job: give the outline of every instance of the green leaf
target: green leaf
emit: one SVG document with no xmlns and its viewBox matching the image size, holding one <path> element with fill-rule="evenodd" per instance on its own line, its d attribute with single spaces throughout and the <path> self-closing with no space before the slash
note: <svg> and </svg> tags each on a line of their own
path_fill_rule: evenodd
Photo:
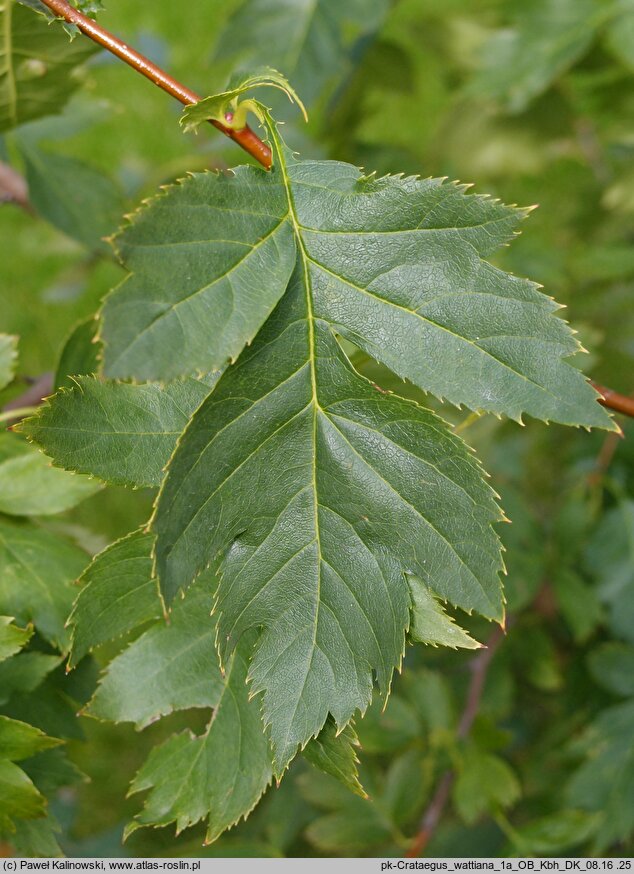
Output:
<svg viewBox="0 0 634 874">
<path fill-rule="evenodd" d="M 634 70 L 634 3 L 630 0 L 614 0 L 615 14 L 614 18 L 607 30 L 606 39 L 607 44 L 616 57 L 630 68 Z"/>
<path fill-rule="evenodd" d="M 59 665 L 62 658 L 58 655 L 51 655 L 34 651 L 23 653 L 0 665 L 0 705 L 4 705 L 14 694 L 19 693 L 23 694 L 32 691 L 37 688 L 47 675 Z"/>
<path fill-rule="evenodd" d="M 308 743 L 303 752 L 304 758 L 321 771 L 334 777 L 354 793 L 363 798 L 368 797 L 359 780 L 358 771 L 358 759 L 356 750 L 359 746 L 358 738 L 351 724 L 347 725 L 339 735 L 337 731 L 337 727 L 333 720 L 329 719 L 317 737 Z"/>
<path fill-rule="evenodd" d="M 103 486 L 99 483 L 52 467 L 51 461 L 40 451 L 14 433 L 0 433 L 0 512 L 15 516 L 34 515 L 50 515 L 69 509 L 99 491 Z"/>
<path fill-rule="evenodd" d="M 0 132 L 40 117 L 58 112 L 62 109 L 79 83 L 74 70 L 98 50 L 94 43 L 84 39 L 71 43 L 60 27 L 49 25 L 46 19 L 12 0 L 4 0 L 0 6 Z"/>
<path fill-rule="evenodd" d="M 125 634 L 145 622 L 162 617 L 162 606 L 158 590 L 158 585 L 152 574 L 152 547 L 155 537 L 140 530 L 131 533 L 112 544 L 96 556 L 80 577 L 79 583 L 83 585 L 67 623 L 72 631 L 69 667 L 75 667 L 80 660 L 96 646 Z"/>
<path fill-rule="evenodd" d="M 272 774 L 269 745 L 261 726 L 259 696 L 249 699 L 246 680 L 248 662 L 255 635 L 250 633 L 244 636 L 227 666 L 224 688 L 206 733 L 198 738 L 186 732 L 175 736 L 159 747 L 154 749 L 132 783 L 131 793 L 150 789 L 144 808 L 126 830 L 127 835 L 145 825 L 161 826 L 175 821 L 177 832 L 207 817 L 206 843 L 210 843 L 251 811 L 269 784 Z"/>
<path fill-rule="evenodd" d="M 121 654 L 111 662 L 86 711 L 92 716 L 117 722 L 133 721 L 140 729 L 173 710 L 216 706 L 223 692 L 223 682 L 215 649 L 216 627 L 210 616 L 213 590 L 208 573 L 200 578 L 183 599 L 175 605 L 168 625 L 163 619 L 139 637 Z M 110 608 L 120 610 L 121 604 Z"/>
<path fill-rule="evenodd" d="M 189 379 L 164 386 L 157 384 L 136 385 L 106 381 L 79 375 L 71 389 L 63 389 L 39 408 L 36 415 L 20 423 L 19 430 L 38 443 L 53 459 L 55 464 L 68 470 L 91 474 L 111 483 L 154 486 L 161 483 L 164 468 L 172 453 L 177 440 L 192 414 L 211 390 L 209 382 Z"/>
<path fill-rule="evenodd" d="M 634 646 L 616 642 L 607 642 L 594 649 L 590 654 L 588 660 L 591 673 L 599 685 L 618 695 L 627 696 L 634 696 Z"/>
<path fill-rule="evenodd" d="M 586 565 L 595 583 L 598 599 L 607 606 L 609 626 L 615 635 L 634 644 L 634 500 L 622 500 L 603 515 L 600 522 L 586 546 Z"/>
<path fill-rule="evenodd" d="M 286 94 L 290 101 L 296 103 L 307 121 L 306 110 L 299 97 L 284 75 L 269 66 L 249 73 L 240 73 L 233 77 L 228 86 L 228 90 L 206 98 L 185 108 L 180 121 L 185 131 L 194 130 L 201 124 L 210 120 L 219 121 L 226 127 L 236 130 L 242 130 L 247 125 L 247 114 L 250 110 L 257 115 L 260 121 L 265 120 L 259 102 L 252 100 L 240 101 L 240 97 L 249 90 L 265 87 L 277 88 Z"/>
<path fill-rule="evenodd" d="M 251 341 L 283 293 L 294 264 L 295 250 L 284 189 L 277 177 L 259 168 L 239 167 L 230 176 L 214 173 L 195 174 L 168 189 L 133 216 L 127 228 L 114 240 L 116 251 L 131 275 L 107 297 L 102 310 L 101 340 L 104 344 L 104 373 L 109 376 L 149 380 L 223 369 Z"/>
<path fill-rule="evenodd" d="M 513 28 L 505 28 L 496 33 L 484 46 L 482 51 L 483 67 L 471 85 L 471 93 L 488 97 L 498 101 L 510 112 L 522 112 L 530 101 L 544 91 L 587 50 L 598 28 L 611 14 L 610 3 L 603 3 L 599 0 L 534 0 L 529 4 L 519 4 Z"/>
<path fill-rule="evenodd" d="M 57 841 L 56 835 L 61 829 L 56 819 L 49 812 L 48 816 L 32 820 L 18 820 L 15 824 L 15 831 L 11 835 L 11 846 L 16 850 L 16 855 L 29 858 L 40 857 L 51 858 L 62 857 L 64 854 Z"/>
<path fill-rule="evenodd" d="M 21 768 L 6 759 L 0 758 L 0 834 L 9 835 L 15 830 L 14 819 L 40 817 L 45 815 L 46 799 L 40 794 L 31 781 Z"/>
<path fill-rule="evenodd" d="M 17 761 L 28 758 L 43 750 L 59 745 L 61 741 L 48 737 L 40 730 L 29 724 L 0 715 L 0 756 L 10 761 Z"/>
<path fill-rule="evenodd" d="M 472 749 L 467 752 L 461 764 L 459 772 L 453 788 L 453 800 L 459 814 L 467 824 L 473 824 L 482 815 L 512 806 L 519 799 L 521 792 L 519 783 L 513 771 L 505 761 L 491 754 Z"/>
<path fill-rule="evenodd" d="M 67 648 L 69 635 L 64 626 L 77 590 L 72 586 L 86 564 L 87 558 L 85 553 L 59 536 L 28 524 L 18 524 L 3 520 L 0 524 L 0 612 L 15 616 L 20 623 L 33 622 L 38 632 L 54 645 L 62 649 Z"/>
<path fill-rule="evenodd" d="M 595 838 L 594 852 L 598 854 L 617 841 L 625 841 L 634 829 L 634 700 L 604 710 L 586 732 L 583 742 L 588 754 L 587 760 L 574 774 L 567 788 L 567 797 L 571 806 L 602 813 L 602 821 Z"/>
<path fill-rule="evenodd" d="M 474 254 L 490 252 L 514 232 L 520 213 L 485 198 L 465 196 L 462 188 L 432 180 L 363 178 L 350 165 L 294 161 L 273 129 L 277 175 L 286 191 L 290 220 L 300 255 L 286 295 L 254 344 L 226 374 L 193 418 L 172 459 L 154 519 L 159 580 L 168 603 L 215 556 L 228 548 L 217 602 L 221 659 L 226 660 L 244 629 L 263 626 L 249 674 L 255 690 L 264 692 L 264 714 L 271 733 L 277 768 L 282 769 L 332 713 L 340 728 L 370 701 L 373 668 L 384 691 L 401 656 L 410 597 L 403 572 L 417 573 L 435 594 L 464 609 L 501 619 L 499 546 L 490 526 L 499 516 L 493 496 L 467 449 L 431 414 L 358 378 L 332 335 L 337 330 L 413 382 L 452 400 L 517 416 L 525 409 L 542 417 L 612 426 L 581 374 L 559 359 L 577 346 L 566 324 L 552 316 L 552 304 L 530 284 L 496 270 Z"/>
<path fill-rule="evenodd" d="M 18 337 L 12 335 L 0 333 L 0 390 L 4 389 L 12 380 L 14 376 L 17 363 L 18 353 Z"/>
<path fill-rule="evenodd" d="M 517 837 L 517 849 L 522 853 L 538 856 L 549 856 L 571 847 L 576 846 L 589 840 L 596 831 L 600 820 L 600 815 L 578 810 L 563 810 L 533 821 L 518 829 L 514 829 L 513 838 Z"/>
<path fill-rule="evenodd" d="M 30 143 L 20 142 L 20 149 L 25 165 L 30 202 L 37 212 L 54 226 L 92 251 L 109 254 L 110 248 L 105 238 L 116 231 L 126 207 L 125 200 L 116 182 L 99 170 L 77 159 L 43 150 Z"/>
<path fill-rule="evenodd" d="M 94 317 L 90 317 L 76 326 L 66 341 L 62 350 L 55 374 L 54 384 L 55 392 L 62 388 L 71 388 L 77 383 L 70 377 L 81 375 L 92 375 L 98 372 L 100 365 L 100 345 L 96 340 L 96 335 L 98 324 Z"/>
<path fill-rule="evenodd" d="M 20 628 L 13 623 L 12 617 L 0 616 L 0 661 L 3 661 L 16 653 L 26 645 L 33 633 L 33 628 Z"/>
<path fill-rule="evenodd" d="M 220 34 L 215 51 L 216 59 L 240 58 L 253 65 L 270 64 L 283 71 L 295 84 L 305 100 L 313 102 L 327 82 L 340 82 L 351 63 L 352 46 L 355 41 L 368 37 L 378 27 L 388 8 L 386 0 L 347 0 L 346 4 L 331 0 L 320 0 L 290 4 L 284 0 L 245 0 L 235 11 Z"/>
<path fill-rule="evenodd" d="M 410 628 L 410 635 L 413 640 L 435 646 L 447 646 L 453 648 L 477 649 L 481 647 L 480 643 L 474 639 L 454 622 L 453 618 L 446 613 L 442 606 L 419 577 L 408 574 L 408 578 L 412 600 L 412 620 Z"/>
</svg>

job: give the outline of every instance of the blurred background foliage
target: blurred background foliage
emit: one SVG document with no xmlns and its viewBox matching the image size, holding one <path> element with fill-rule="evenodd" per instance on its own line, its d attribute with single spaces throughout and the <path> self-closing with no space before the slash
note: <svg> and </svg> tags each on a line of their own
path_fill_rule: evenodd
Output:
<svg viewBox="0 0 634 874">
<path fill-rule="evenodd" d="M 458 730 L 473 672 L 473 655 L 411 647 L 385 713 L 374 707 L 359 724 L 361 779 L 369 799 L 352 795 L 333 779 L 298 760 L 279 789 L 272 788 L 249 820 L 204 849 L 202 828 L 190 828 L 176 839 L 170 829 L 138 831 L 122 846 L 122 830 L 140 802 L 125 797 L 130 780 L 155 742 L 186 726 L 201 729 L 207 716 L 203 710 L 173 715 L 141 732 L 74 715 L 93 691 L 99 672 L 123 644 L 105 646 L 68 677 L 57 661 L 31 674 L 30 684 L 1 695 L 0 710 L 66 739 L 70 764 L 48 788 L 50 807 L 60 826 L 59 845 L 66 855 L 290 855 L 404 855 L 445 772 L 454 774 L 449 800 L 424 852 L 431 856 L 634 854 L 634 422 L 622 421 L 625 439 L 528 421 L 525 427 L 442 408 L 482 457 L 512 524 L 502 526 L 507 565 L 508 632 L 496 646 L 473 727 L 466 738 Z M 309 107 L 309 125 L 282 99 L 274 105 L 291 143 L 306 156 L 344 159 L 381 174 L 401 172 L 461 179 L 510 203 L 539 205 L 499 262 L 504 268 L 538 281 L 562 304 L 589 353 L 580 364 L 596 380 L 625 393 L 634 392 L 634 2 L 627 0 L 299 0 L 189 0 L 187 7 L 164 0 L 144 4 L 110 0 L 99 20 L 202 95 L 214 92 L 238 65 L 269 64 L 286 73 Z M 0 139 L 0 158 L 26 176 L 30 209 L 7 203 L 0 208 L 2 331 L 20 335 L 20 378 L 0 395 L 3 404 L 24 390 L 19 381 L 54 369 L 71 328 L 91 314 L 122 273 L 103 240 L 141 199 L 190 170 L 227 167 L 245 160 L 235 147 L 212 130 L 183 136 L 178 125 L 179 106 L 119 62 L 100 52 L 82 69 L 78 89 L 61 114 L 31 122 Z M 153 494 L 108 487 L 45 525 L 92 554 L 146 520 Z M 356 364 L 380 386 L 419 395 L 352 349 Z M 491 634 L 484 623 L 462 616 L 459 620 L 481 641 Z M 36 635 L 26 654 L 50 650 Z"/>
</svg>

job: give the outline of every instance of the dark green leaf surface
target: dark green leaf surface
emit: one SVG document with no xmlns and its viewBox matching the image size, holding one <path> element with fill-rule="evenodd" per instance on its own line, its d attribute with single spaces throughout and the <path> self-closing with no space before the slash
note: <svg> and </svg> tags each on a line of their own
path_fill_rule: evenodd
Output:
<svg viewBox="0 0 634 874">
<path fill-rule="evenodd" d="M 18 339 L 16 336 L 5 334 L 0 334 L 0 390 L 4 388 L 12 381 L 17 363 L 17 351 Z"/>
<path fill-rule="evenodd" d="M 67 648 L 69 635 L 64 626 L 77 590 L 73 585 L 88 561 L 85 553 L 59 536 L 27 524 L 15 524 L 3 520 L 0 524 L 0 612 L 15 616 L 20 623 L 33 622 L 38 632 L 49 641 L 62 649 Z"/>
<path fill-rule="evenodd" d="M 12 617 L 0 616 L 0 662 L 17 653 L 29 640 L 33 632 L 31 628 L 20 628 L 13 623 Z"/>
<path fill-rule="evenodd" d="M 53 458 L 55 464 L 68 470 L 91 474 L 111 483 L 152 486 L 160 484 L 164 469 L 180 434 L 184 429 L 190 417 L 210 391 L 209 380 L 205 382 L 191 379 L 162 386 L 157 384 L 137 385 L 98 380 L 90 377 L 78 376 L 72 388 L 62 390 L 39 409 L 36 415 L 21 424 L 20 430 L 37 443 Z"/>
<path fill-rule="evenodd" d="M 121 654 L 111 662 L 88 708 L 89 715 L 118 722 L 131 721 L 141 728 L 158 718 L 175 710 L 216 706 L 223 692 L 223 682 L 215 650 L 215 625 L 210 616 L 212 597 L 208 575 L 203 575 L 174 608 L 168 625 L 163 619 L 145 632 Z M 112 603 L 109 609 L 114 613 L 122 610 L 122 605 Z"/>
<path fill-rule="evenodd" d="M 56 391 L 62 388 L 71 388 L 76 384 L 70 377 L 81 375 L 91 375 L 98 372 L 100 365 L 99 355 L 100 351 L 100 345 L 95 339 L 98 325 L 97 320 L 93 316 L 80 323 L 74 328 L 63 347 L 55 374 L 54 386 Z"/>
<path fill-rule="evenodd" d="M 356 749 L 360 745 L 352 724 L 348 724 L 341 733 L 337 735 L 337 727 L 333 720 L 329 720 L 316 738 L 310 741 L 304 749 L 303 756 L 313 765 L 320 770 L 334 777 L 354 793 L 364 798 L 367 796 L 359 780 L 358 769 L 358 761 Z"/>
<path fill-rule="evenodd" d="M 238 167 L 231 177 L 215 173 L 196 174 L 171 187 L 133 216 L 131 223 L 115 240 L 115 250 L 131 274 L 106 300 L 102 312 L 101 338 L 104 343 L 104 371 L 107 376 L 162 379 L 222 369 L 249 343 L 282 295 L 294 264 L 295 250 L 284 189 L 277 177 L 253 167 Z"/>
<path fill-rule="evenodd" d="M 278 770 L 322 727 L 330 711 L 340 728 L 370 701 L 372 667 L 384 690 L 402 654 L 409 596 L 403 572 L 417 573 L 433 593 L 467 610 L 501 619 L 499 544 L 489 527 L 500 515 L 476 463 L 438 419 L 416 405 L 385 394 L 354 374 L 332 334 L 338 330 L 403 376 L 451 400 L 516 416 L 526 409 L 536 416 L 611 426 L 581 374 L 560 360 L 578 347 L 566 324 L 552 316 L 553 304 L 532 285 L 493 268 L 481 259 L 513 234 L 522 213 L 485 198 L 465 196 L 463 188 L 433 180 L 364 178 L 348 164 L 297 162 L 283 147 L 274 128 L 276 174 L 284 187 L 299 258 L 285 297 L 253 345 L 226 374 L 195 416 L 173 457 L 155 517 L 157 568 L 167 602 L 219 553 L 228 548 L 217 603 L 221 659 L 226 660 L 247 627 L 263 626 L 249 674 L 255 690 L 262 692 Z"/>
<path fill-rule="evenodd" d="M 268 741 L 261 727 L 259 695 L 250 701 L 246 684 L 247 667 L 254 636 L 248 633 L 243 638 L 227 667 L 224 688 L 206 733 L 198 738 L 186 733 L 177 735 L 153 751 L 133 782 L 131 792 L 150 790 L 143 810 L 128 827 L 128 834 L 144 825 L 165 825 L 175 821 L 178 832 L 208 816 L 206 843 L 210 842 L 249 813 L 264 792 L 273 776 Z"/>
<path fill-rule="evenodd" d="M 82 39 L 69 43 L 68 37 L 58 25 L 50 26 L 46 19 L 12 0 L 4 0 L 0 6 L 0 132 L 34 119 L 60 111 L 79 83 L 73 73 L 76 67 L 88 59 L 97 49 L 91 41 Z"/>
<path fill-rule="evenodd" d="M 19 147 L 25 163 L 30 202 L 37 212 L 54 226 L 92 251 L 108 253 L 110 249 L 105 238 L 117 230 L 125 209 L 125 200 L 115 181 L 97 169 L 73 158 L 43 150 L 23 142 Z"/>
<path fill-rule="evenodd" d="M 81 576 L 79 582 L 83 585 L 68 621 L 72 634 L 69 666 L 74 667 L 92 648 L 122 635 L 146 621 L 159 618 L 163 613 L 156 580 L 152 576 L 152 562 L 151 553 L 154 537 L 142 531 L 136 531 L 117 541 L 96 556 Z"/>
<path fill-rule="evenodd" d="M 494 755 L 474 749 L 466 753 L 453 788 L 453 800 L 460 815 L 466 823 L 473 823 L 484 813 L 492 813 L 510 806 L 519 799 L 521 792 L 520 785 L 513 771 L 505 761 Z"/>
<path fill-rule="evenodd" d="M 41 452 L 16 434 L 0 432 L 0 513 L 18 516 L 31 515 L 48 515 L 61 512 L 74 506 L 101 489 L 102 484 L 53 467 L 50 460 Z"/>
</svg>

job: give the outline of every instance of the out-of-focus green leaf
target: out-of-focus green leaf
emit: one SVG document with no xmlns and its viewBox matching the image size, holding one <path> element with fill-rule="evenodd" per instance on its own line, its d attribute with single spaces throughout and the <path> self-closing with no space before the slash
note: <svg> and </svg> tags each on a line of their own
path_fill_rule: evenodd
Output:
<svg viewBox="0 0 634 874">
<path fill-rule="evenodd" d="M 15 516 L 54 514 L 69 509 L 102 489 L 101 483 L 53 467 L 51 461 L 40 451 L 14 433 L 0 433 L 0 512 Z"/>
<path fill-rule="evenodd" d="M 109 254 L 110 248 L 105 238 L 117 230 L 126 207 L 125 201 L 117 183 L 99 170 L 79 160 L 22 143 L 20 151 L 24 159 L 31 204 L 40 215 L 61 231 L 79 242 L 91 251 Z"/>
<path fill-rule="evenodd" d="M 501 29 L 486 43 L 482 50 L 483 66 L 471 84 L 471 93 L 495 99 L 511 112 L 522 112 L 532 99 L 548 88 L 553 81 L 587 50 L 600 24 L 611 14 L 611 3 L 598 0 L 532 0 L 531 3 L 519 5 L 512 27 Z"/>
<path fill-rule="evenodd" d="M 38 687 L 45 677 L 59 665 L 62 656 L 33 651 L 20 654 L 14 658 L 0 665 L 0 705 L 4 705 L 15 693 L 26 693 L 31 692 Z"/>
<path fill-rule="evenodd" d="M 513 831 L 517 837 L 516 848 L 519 853 L 537 856 L 549 856 L 586 842 L 593 836 L 600 821 L 600 815 L 578 810 L 562 810 L 531 822 Z"/>
<path fill-rule="evenodd" d="M 271 64 L 291 80 L 304 100 L 310 104 L 317 98 L 326 83 L 339 81 L 352 61 L 351 47 L 354 41 L 366 38 L 378 27 L 388 8 L 387 0 L 347 0 L 346 4 L 331 0 L 300 0 L 294 4 L 283 0 L 244 0 L 230 18 L 218 39 L 214 56 L 220 60 L 232 58 L 253 65 Z"/>
<path fill-rule="evenodd" d="M 88 39 L 77 40 L 71 43 L 61 28 L 56 25 L 50 26 L 46 19 L 12 0 L 2 0 L 0 7 L 0 132 L 34 119 L 60 111 L 79 83 L 74 73 L 78 65 L 86 61 L 98 48 Z"/>
<path fill-rule="evenodd" d="M 591 673 L 599 685 L 619 695 L 626 696 L 634 696 L 634 646 L 615 642 L 609 642 L 601 645 L 590 653 L 588 661 Z"/>
<path fill-rule="evenodd" d="M 136 531 L 117 541 L 96 556 L 83 573 L 79 581 L 83 585 L 68 621 L 72 636 L 69 666 L 74 667 L 92 648 L 122 635 L 146 621 L 159 618 L 163 613 L 156 580 L 152 577 L 152 560 L 151 553 L 154 537 L 142 531 Z"/>
<path fill-rule="evenodd" d="M 626 840 L 634 828 L 634 700 L 604 710 L 586 732 L 583 742 L 588 758 L 575 773 L 567 789 L 568 800 L 571 806 L 601 813 L 602 819 L 596 833 L 594 851 L 599 854 L 614 842 Z"/>
<path fill-rule="evenodd" d="M 58 536 L 29 524 L 0 521 L 0 612 L 12 615 L 21 623 L 33 622 L 38 632 L 53 644 L 63 650 L 68 647 L 69 635 L 65 626 L 76 591 L 73 585 L 87 562 L 87 555 L 80 549 Z"/>
<path fill-rule="evenodd" d="M 453 789 L 452 797 L 457 810 L 466 823 L 473 823 L 484 814 L 489 814 L 512 806 L 520 796 L 520 785 L 511 767 L 499 757 L 470 748 L 465 755 L 461 763 Z"/>
<path fill-rule="evenodd" d="M 35 416 L 21 422 L 19 430 L 36 442 L 52 457 L 55 464 L 68 470 L 91 474 L 111 483 L 154 486 L 161 483 L 164 469 L 177 441 L 192 414 L 212 389 L 207 382 L 191 379 L 162 386 L 154 383 L 141 385 L 103 381 L 92 377 L 78 376 L 70 389 L 63 389 L 41 406 Z"/>
<path fill-rule="evenodd" d="M 12 381 L 17 363 L 17 357 L 18 337 L 6 334 L 0 334 L 0 390 L 4 388 Z"/>
</svg>

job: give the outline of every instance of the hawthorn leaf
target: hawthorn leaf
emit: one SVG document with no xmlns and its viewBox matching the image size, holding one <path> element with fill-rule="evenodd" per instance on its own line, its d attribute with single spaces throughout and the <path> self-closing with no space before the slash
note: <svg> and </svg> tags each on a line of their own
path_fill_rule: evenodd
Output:
<svg viewBox="0 0 634 874">
<path fill-rule="evenodd" d="M 412 598 L 412 619 L 409 631 L 412 640 L 435 646 L 445 646 L 453 648 L 460 648 L 479 649 L 482 645 L 456 624 L 452 617 L 447 614 L 440 603 L 418 576 L 408 575 L 408 579 Z"/>
<path fill-rule="evenodd" d="M 33 633 L 33 629 L 29 627 L 25 628 L 21 628 L 15 625 L 12 617 L 4 616 L 0 616 L 0 662 L 19 652 L 26 645 Z"/>
<path fill-rule="evenodd" d="M 328 81 L 341 81 L 352 61 L 352 46 L 358 41 L 369 36 L 377 29 L 388 9 L 387 0 L 349 0 L 345 3 L 329 0 L 303 0 L 290 4 L 285 0 L 244 0 L 230 17 L 220 34 L 214 55 L 217 60 L 238 58 L 255 65 L 269 63 L 281 70 L 295 83 L 300 94 L 309 102 L 314 101 Z"/>
<path fill-rule="evenodd" d="M 212 120 L 220 121 L 225 127 L 237 130 L 243 129 L 246 125 L 248 111 L 253 111 L 262 122 L 264 117 L 256 100 L 247 100 L 240 102 L 242 95 L 250 90 L 262 87 L 270 87 L 279 89 L 293 102 L 297 104 L 306 121 L 307 115 L 303 103 L 284 75 L 269 66 L 249 73 L 237 73 L 230 81 L 226 91 L 206 98 L 185 108 L 181 116 L 180 122 L 185 131 L 196 130 L 202 123 Z"/>
<path fill-rule="evenodd" d="M 131 793 L 149 790 L 143 809 L 126 829 L 126 836 L 143 826 L 163 826 L 175 821 L 177 833 L 207 817 L 206 843 L 211 843 L 225 830 L 247 816 L 265 791 L 272 778 L 271 758 L 268 740 L 262 729 L 260 714 L 260 695 L 250 698 L 246 682 L 247 669 L 255 632 L 250 632 L 243 637 L 227 665 L 224 687 L 205 735 L 197 737 L 188 732 L 173 736 L 161 746 L 153 750 L 131 785 Z"/>
<path fill-rule="evenodd" d="M 96 341 L 97 321 L 93 316 L 77 324 L 65 343 L 55 373 L 54 384 L 55 392 L 62 388 L 71 388 L 77 383 L 70 377 L 81 375 L 92 375 L 98 373 L 100 366 L 100 344 Z"/>
<path fill-rule="evenodd" d="M 79 83 L 75 70 L 99 49 L 89 40 L 80 40 L 70 43 L 62 29 L 54 25 L 50 26 L 46 18 L 12 0 L 1 0 L 0 5 L 0 132 L 7 130 L 37 118 L 60 112 Z"/>
<path fill-rule="evenodd" d="M 590 670 L 597 683 L 604 688 L 618 695 L 627 696 L 634 696 L 634 646 L 614 641 L 610 641 L 600 645 L 590 653 L 588 661 Z"/>
<path fill-rule="evenodd" d="M 20 141 L 20 151 L 24 161 L 30 201 L 36 211 L 56 228 L 85 246 L 91 251 L 106 254 L 111 251 L 105 238 L 116 231 L 126 207 L 125 199 L 115 180 L 96 168 L 74 158 L 40 149 L 33 144 Z"/>
<path fill-rule="evenodd" d="M 586 732 L 582 742 L 587 752 L 587 759 L 574 774 L 567 788 L 567 797 L 570 804 L 576 808 L 602 813 L 602 820 L 595 837 L 594 852 L 599 854 L 617 841 L 625 841 L 634 829 L 634 699 L 602 711 Z"/>
<path fill-rule="evenodd" d="M 468 751 L 463 760 L 453 788 L 453 800 L 459 814 L 467 824 L 472 824 L 482 815 L 512 806 L 520 798 L 521 791 L 519 782 L 510 766 L 502 759 L 492 754 L 473 749 Z"/>
<path fill-rule="evenodd" d="M 20 424 L 18 429 L 40 445 L 59 467 L 96 476 L 109 483 L 142 486 L 159 486 L 163 476 L 163 470 L 172 453 L 177 440 L 193 413 L 210 391 L 214 380 L 203 381 L 188 379 L 163 386 L 155 383 L 139 385 L 100 380 L 92 377 L 77 376 L 71 389 L 62 389 L 40 407 L 35 415 Z"/>
<path fill-rule="evenodd" d="M 634 3 L 630 0 L 614 0 L 615 12 L 614 20 L 609 25 L 606 36 L 607 45 L 618 59 L 619 59 L 631 69 L 634 69 Z"/>
<path fill-rule="evenodd" d="M 86 711 L 92 716 L 117 722 L 132 721 L 141 729 L 158 718 L 175 710 L 217 706 L 223 692 L 224 685 L 215 649 L 216 627 L 210 616 L 213 590 L 207 574 L 201 576 L 182 599 L 174 606 L 168 625 L 163 618 L 143 634 L 110 663 Z"/>
<path fill-rule="evenodd" d="M 67 623 L 72 633 L 68 667 L 75 667 L 82 658 L 96 646 L 125 634 L 143 623 L 162 616 L 162 607 L 157 582 L 152 573 L 152 547 L 155 536 L 138 530 L 113 543 L 95 557 L 79 578 L 81 589 Z"/>
<path fill-rule="evenodd" d="M 104 373 L 111 377 L 132 377 L 139 380 L 168 379 L 201 371 L 222 370 L 251 341 L 283 293 L 295 261 L 295 248 L 285 192 L 278 177 L 254 167 L 238 167 L 231 176 L 211 172 L 195 174 L 168 189 L 132 216 L 130 223 L 114 240 L 115 251 L 131 274 L 107 297 L 101 312 L 102 322 L 100 337 L 104 344 Z"/>
<path fill-rule="evenodd" d="M 612 14 L 612 4 L 594 0 L 534 0 L 529 4 L 520 4 L 512 26 L 498 31 L 485 44 L 482 51 L 483 66 L 471 84 L 470 93 L 488 97 L 501 102 L 504 108 L 514 113 L 523 111 L 533 99 L 544 91 L 587 50 L 598 29 Z"/>
<path fill-rule="evenodd" d="M 0 756 L 0 833 L 6 837 L 12 834 L 15 829 L 14 819 L 42 817 L 45 813 L 46 801 L 22 769 L 14 763 Z"/>
<path fill-rule="evenodd" d="M 341 729 L 357 709 L 364 711 L 371 697 L 373 668 L 385 693 L 394 667 L 401 663 L 411 599 L 403 570 L 417 571 L 442 597 L 496 619 L 502 616 L 499 543 L 490 526 L 500 515 L 493 495 L 470 451 L 436 416 L 409 401 L 383 394 L 353 371 L 327 326 L 310 316 L 304 272 L 298 267 L 286 296 L 252 347 L 229 369 L 193 418 L 172 459 L 155 515 L 157 570 L 167 603 L 226 547 L 216 606 L 220 656 L 226 662 L 242 633 L 255 625 L 263 627 L 249 672 L 254 691 L 264 691 L 264 716 L 270 725 L 277 770 L 282 770 L 298 749 L 321 730 L 330 711 Z"/>
<path fill-rule="evenodd" d="M 358 738 L 352 725 L 348 724 L 339 735 L 334 720 L 329 719 L 317 737 L 308 743 L 303 752 L 304 758 L 321 771 L 334 777 L 338 780 L 352 792 L 363 798 L 367 798 L 367 794 L 364 790 L 359 780 L 358 769 L 358 759 L 356 749 L 360 746 Z"/>
<path fill-rule="evenodd" d="M 58 666 L 61 660 L 61 656 L 34 651 L 19 654 L 15 657 L 0 664 L 0 705 L 6 704 L 15 693 L 23 694 L 32 691 L 38 687 L 48 674 Z"/>
<path fill-rule="evenodd" d="M 600 814 L 594 814 L 579 810 L 561 810 L 530 822 L 514 830 L 514 837 L 517 836 L 516 847 L 522 853 L 528 853 L 535 856 L 551 856 L 561 851 L 588 841 L 596 831 L 601 819 Z"/>
<path fill-rule="evenodd" d="M 73 583 L 79 576 L 87 561 L 87 555 L 80 549 L 59 536 L 27 523 L 14 523 L 4 519 L 0 524 L 0 612 L 16 617 L 16 621 L 23 623 L 33 622 L 38 632 L 53 645 L 63 650 L 68 647 L 69 636 L 64 626 L 76 593 Z"/>
<path fill-rule="evenodd" d="M 102 488 L 102 484 L 53 467 L 49 459 L 35 447 L 31 446 L 15 433 L 0 433 L 0 513 L 16 516 L 33 515 L 50 515 L 69 509 L 94 494 Z"/>
<path fill-rule="evenodd" d="M 57 739 L 48 737 L 37 728 L 29 724 L 0 715 L 0 757 L 12 761 L 17 761 L 28 758 L 43 750 L 59 745 L 61 741 Z"/>
<path fill-rule="evenodd" d="M 13 335 L 5 334 L 0 334 L 0 390 L 4 389 L 13 379 L 17 362 L 17 355 L 18 337 Z"/>
</svg>

